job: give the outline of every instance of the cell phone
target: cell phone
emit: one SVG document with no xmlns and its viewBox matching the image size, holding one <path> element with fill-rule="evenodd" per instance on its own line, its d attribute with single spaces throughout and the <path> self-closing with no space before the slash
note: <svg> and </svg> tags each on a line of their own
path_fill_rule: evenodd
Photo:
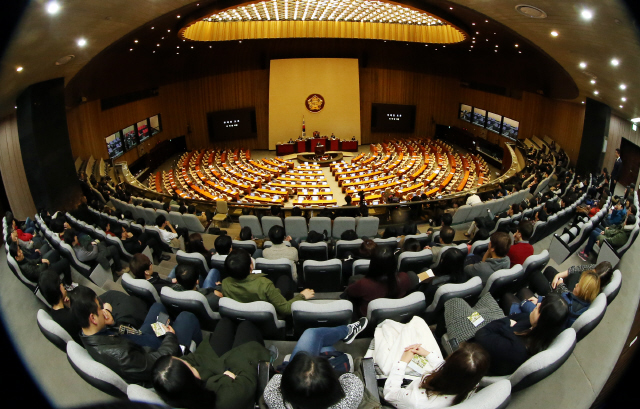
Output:
<svg viewBox="0 0 640 409">
<path fill-rule="evenodd" d="M 170 319 L 169 315 L 163 312 L 160 312 L 157 317 L 157 322 L 162 324 L 168 327 Z"/>
</svg>

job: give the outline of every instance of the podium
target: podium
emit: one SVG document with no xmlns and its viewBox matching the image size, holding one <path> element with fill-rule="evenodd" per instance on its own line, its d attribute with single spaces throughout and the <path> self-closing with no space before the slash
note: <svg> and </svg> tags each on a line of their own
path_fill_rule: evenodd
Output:
<svg viewBox="0 0 640 409">
<path fill-rule="evenodd" d="M 313 138 L 315 139 L 310 139 L 309 142 L 310 143 L 309 150 L 311 152 L 315 152 L 315 149 L 316 145 L 321 144 L 325 146 L 325 150 L 326 149 L 327 143 L 327 139 L 325 138 Z"/>
<path fill-rule="evenodd" d="M 317 156 L 321 156 L 325 154 L 326 150 L 326 146 L 320 143 L 315 146 L 314 151 Z"/>
</svg>

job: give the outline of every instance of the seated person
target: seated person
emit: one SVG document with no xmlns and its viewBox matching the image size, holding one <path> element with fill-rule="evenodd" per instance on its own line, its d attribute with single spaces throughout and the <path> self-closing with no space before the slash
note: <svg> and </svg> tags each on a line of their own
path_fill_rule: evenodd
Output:
<svg viewBox="0 0 640 409">
<path fill-rule="evenodd" d="M 410 252 L 419 252 L 423 249 L 418 240 L 414 238 L 410 238 L 405 240 L 402 246 L 401 253 Z"/>
<path fill-rule="evenodd" d="M 128 231 L 126 227 L 122 226 L 121 228 L 120 239 L 125 250 L 130 254 L 142 253 L 148 245 L 152 251 L 153 259 L 159 264 L 162 260 L 166 261 L 170 260 L 170 256 L 163 253 L 162 245 L 158 241 L 158 240 L 147 233 L 144 233 L 137 235 L 132 232 Z M 144 226 L 145 224 L 144 219 L 141 218 L 137 220 L 137 224 Z"/>
<path fill-rule="evenodd" d="M 201 212 L 198 216 L 196 213 L 196 209 L 194 205 L 189 205 L 188 208 L 187 213 L 196 216 L 201 223 L 204 228 L 206 228 L 209 224 L 207 217 L 208 216 L 204 213 L 206 212 Z"/>
<path fill-rule="evenodd" d="M 160 295 L 162 287 L 167 286 L 172 287 L 174 283 L 168 280 L 162 279 L 157 272 L 153 272 L 153 264 L 146 255 L 137 252 L 132 258 L 129 263 L 130 271 L 134 278 L 146 280 L 154 287 L 158 295 Z"/>
<path fill-rule="evenodd" d="M 471 255 L 467 257 L 466 265 L 464 269 L 466 275 L 470 278 L 478 275 L 482 280 L 483 286 L 494 272 L 503 269 L 508 269 L 510 265 L 510 260 L 507 254 L 510 250 L 511 244 L 510 238 L 508 234 L 503 232 L 496 232 L 491 235 L 488 248 L 480 262 L 477 256 Z"/>
<path fill-rule="evenodd" d="M 627 211 L 620 202 L 618 198 L 613 198 L 612 203 L 614 204 L 613 208 L 610 212 L 610 215 L 603 220 L 602 223 L 603 226 L 607 227 L 623 223 L 627 213 Z"/>
<path fill-rule="evenodd" d="M 41 258 L 43 254 L 47 254 L 51 249 L 48 243 L 43 239 L 39 236 L 34 236 L 31 240 L 26 242 L 19 239 L 17 231 L 13 229 L 6 239 L 6 242 L 10 243 L 12 242 L 17 243 L 22 250 L 26 258 L 33 259 L 37 259 Z"/>
<path fill-rule="evenodd" d="M 313 402 L 313 408 L 357 408 L 363 397 L 364 386 L 360 378 L 350 372 L 350 362 L 346 354 L 337 352 L 333 345 L 341 340 L 349 345 L 366 326 L 368 322 L 366 318 L 362 318 L 355 323 L 338 327 L 328 328 L 312 328 L 305 330 L 294 348 L 289 361 L 282 365 L 284 369 L 281 374 L 274 375 L 267 385 L 264 392 L 264 400 L 269 409 L 298 408 L 309 407 L 309 402 Z M 332 359 L 327 359 L 326 353 L 333 355 Z"/>
<path fill-rule="evenodd" d="M 182 237 L 188 240 L 188 229 L 181 227 L 175 227 L 167 220 L 165 216 L 161 214 L 156 217 L 156 224 L 159 228 L 161 238 L 164 244 L 172 248 L 180 248 L 180 243 L 177 237 Z"/>
<path fill-rule="evenodd" d="M 68 260 L 61 258 L 56 250 L 51 250 L 43 257 L 36 259 L 27 259 L 24 255 L 21 248 L 15 243 L 11 243 L 9 247 L 9 253 L 16 261 L 23 275 L 30 281 L 34 283 L 38 282 L 42 272 L 49 270 L 59 274 L 63 274 L 63 280 L 66 287 L 70 290 L 74 288 L 77 284 L 72 282 L 70 266 Z"/>
<path fill-rule="evenodd" d="M 220 282 L 214 283 L 213 287 L 204 286 L 201 288 L 198 287 L 199 282 L 197 273 L 191 266 L 183 264 L 178 264 L 175 271 L 175 277 L 178 283 L 172 287 L 174 291 L 182 292 L 183 291 L 197 291 L 205 296 L 209 304 L 210 308 L 214 311 L 218 311 L 219 300 L 223 295 L 220 291 L 221 289 Z"/>
<path fill-rule="evenodd" d="M 441 228 L 439 238 L 439 243 L 432 246 L 427 246 L 424 248 L 432 251 L 433 257 L 432 261 L 431 268 L 435 268 L 439 264 L 440 258 L 443 248 L 447 247 L 451 247 L 455 246 L 453 242 L 455 235 L 455 231 L 449 226 L 445 226 Z"/>
<path fill-rule="evenodd" d="M 283 258 L 296 262 L 298 261 L 298 252 L 295 241 L 289 236 L 285 236 L 285 229 L 281 226 L 276 226 L 271 227 L 268 233 L 269 239 L 274 244 L 270 247 L 263 250 L 263 257 L 272 260 Z M 284 241 L 290 242 L 292 246 L 285 246 Z"/>
<path fill-rule="evenodd" d="M 519 224 L 516 232 L 514 235 L 514 243 L 510 248 L 508 254 L 510 261 L 510 268 L 517 264 L 524 265 L 525 260 L 530 256 L 534 254 L 534 248 L 528 241 L 531 237 L 533 233 L 533 223 L 526 221 Z"/>
<path fill-rule="evenodd" d="M 617 226 L 613 225 L 605 228 L 605 230 L 595 229 L 590 233 L 589 239 L 583 250 L 577 254 L 583 261 L 587 261 L 590 253 L 595 245 L 596 240 L 601 247 L 605 239 L 614 249 L 618 249 L 627 243 L 632 231 L 636 225 L 636 218 L 633 214 L 629 214 L 626 218 L 626 221 L 623 226 Z"/>
<path fill-rule="evenodd" d="M 165 355 L 182 356 L 182 348 L 188 348 L 193 340 L 198 345 L 202 340 L 202 335 L 197 318 L 192 313 L 186 312 L 180 313 L 172 325 L 167 325 L 165 334 L 162 339 L 156 336 L 151 324 L 156 322 L 160 313 L 166 314 L 166 308 L 158 302 L 152 306 L 141 328 L 137 331 L 120 333 L 107 327 L 108 323 L 111 319 L 111 314 L 103 308 L 98 298 L 93 290 L 87 287 L 78 287 L 74 292 L 71 308 L 72 313 L 76 321 L 81 327 L 81 340 L 85 348 L 92 358 L 108 367 L 119 375 L 128 383 L 136 383 L 146 386 L 151 384 L 153 366 L 158 358 Z"/>
<path fill-rule="evenodd" d="M 546 349 L 561 331 L 565 329 L 565 325 L 569 314 L 567 303 L 560 295 L 551 293 L 541 301 L 530 314 L 520 314 L 493 321 L 476 332 L 473 342 L 477 343 L 485 349 L 490 355 L 490 366 L 487 376 L 502 376 L 512 374 L 517 368 L 534 355 Z"/>
<path fill-rule="evenodd" d="M 217 325 L 215 331 L 202 342 L 195 352 L 181 358 L 166 355 L 158 359 L 153 368 L 153 387 L 163 400 L 173 407 L 187 408 L 250 409 L 254 408 L 256 391 L 258 384 L 258 362 L 274 360 L 277 356 L 277 348 L 266 349 L 259 329 L 249 321 L 236 324 L 228 318 L 223 318 Z"/>
<path fill-rule="evenodd" d="M 344 231 L 341 235 L 340 240 L 350 241 L 359 239 L 358 238 L 358 237 L 355 231 L 356 230 L 351 229 Z M 387 238 L 385 237 L 383 236 L 383 238 Z"/>
<path fill-rule="evenodd" d="M 556 289 L 559 282 L 563 282 L 569 291 L 573 291 L 580 278 L 583 271 L 594 270 L 600 279 L 600 284 L 601 290 L 610 283 L 614 269 L 609 261 L 604 261 L 596 265 L 592 264 L 580 265 L 571 267 L 567 270 L 563 272 L 558 272 L 553 266 L 547 266 L 543 272 L 534 272 L 531 276 L 529 282 L 529 288 L 534 292 L 540 296 L 547 296 L 552 290 Z"/>
<path fill-rule="evenodd" d="M 369 302 L 379 298 L 392 298 L 396 299 L 403 298 L 413 288 L 418 284 L 419 280 L 415 273 L 396 272 L 396 261 L 393 252 L 387 247 L 377 246 L 373 252 L 368 270 L 364 277 L 349 285 L 341 296 L 341 298 L 347 298 L 354 303 L 354 313 L 360 317 L 366 317 Z"/>
<path fill-rule="evenodd" d="M 291 315 L 291 304 L 296 301 L 309 299 L 314 296 L 314 291 L 309 289 L 304 290 L 294 297 L 288 300 L 284 297 L 282 293 L 289 295 L 293 293 L 293 283 L 290 277 L 283 275 L 279 278 L 276 285 L 262 273 L 258 274 L 252 274 L 254 265 L 250 256 L 244 249 L 235 249 L 225 258 L 225 270 L 229 276 L 222 281 L 222 292 L 224 296 L 244 303 L 256 301 L 265 301 L 271 303 L 279 316 Z"/>
<path fill-rule="evenodd" d="M 115 246 L 108 246 L 103 242 L 92 241 L 82 246 L 75 230 L 71 228 L 64 231 L 64 242 L 71 246 L 79 262 L 96 261 L 107 271 L 114 271 L 117 275 L 121 275 L 129 270 L 129 268 L 123 268 L 120 258 L 119 252 Z M 113 260 L 113 269 L 111 267 L 110 260 Z"/>
<path fill-rule="evenodd" d="M 431 272 L 435 275 L 429 278 L 423 279 L 419 284 L 417 289 L 425 294 L 426 306 L 430 305 L 434 298 L 436 292 L 439 287 L 445 284 L 461 284 L 467 282 L 468 278 L 464 272 L 464 263 L 466 256 L 460 249 L 454 248 L 446 251 L 442 256 L 442 263 Z"/>
<path fill-rule="evenodd" d="M 482 241 L 490 238 L 490 235 L 488 230 L 484 228 L 481 228 L 476 231 L 472 238 L 467 244 L 468 250 L 468 254 L 472 254 L 471 249 L 474 243 L 478 241 Z"/>
<path fill-rule="evenodd" d="M 359 214 L 358 209 L 354 208 L 350 208 L 348 209 L 342 209 L 339 211 L 339 215 L 343 217 L 357 217 Z M 347 195 L 346 197 L 345 195 L 345 205 L 343 205 L 347 207 L 352 206 L 352 200 L 351 196 Z"/>
<path fill-rule="evenodd" d="M 44 298 L 52 307 L 47 311 L 53 320 L 61 326 L 72 338 L 76 342 L 81 345 L 80 334 L 81 328 L 75 320 L 71 313 L 70 304 L 70 300 L 67 294 L 66 286 L 62 282 L 57 272 L 45 270 L 40 275 L 38 283 L 41 293 Z"/>
</svg>

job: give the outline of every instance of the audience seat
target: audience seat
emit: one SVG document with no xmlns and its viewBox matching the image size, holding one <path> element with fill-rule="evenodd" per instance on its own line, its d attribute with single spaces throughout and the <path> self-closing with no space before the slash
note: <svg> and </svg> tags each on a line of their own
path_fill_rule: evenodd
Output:
<svg viewBox="0 0 640 409">
<path fill-rule="evenodd" d="M 380 238 L 374 238 L 373 240 L 376 244 L 378 246 L 383 247 L 387 247 L 392 253 L 395 252 L 398 246 L 398 239 L 395 237 L 391 237 L 386 239 Z"/>
<path fill-rule="evenodd" d="M 483 287 L 481 277 L 473 277 L 464 283 L 458 284 L 444 284 L 437 289 L 432 302 L 426 309 L 424 313 L 424 319 L 429 324 L 435 324 L 439 315 L 441 315 L 444 310 L 444 305 L 446 301 L 455 298 L 461 298 L 466 300 L 469 305 L 475 304 L 475 299 L 481 294 Z"/>
<path fill-rule="evenodd" d="M 607 297 L 604 293 L 600 293 L 585 312 L 582 313 L 576 320 L 571 327 L 576 331 L 576 339 L 578 343 L 581 340 L 591 332 L 600 322 L 604 316 L 607 308 Z"/>
<path fill-rule="evenodd" d="M 365 259 L 358 259 L 360 260 L 355 260 L 352 265 L 352 276 L 359 275 L 366 275 L 368 272 L 371 260 Z"/>
<path fill-rule="evenodd" d="M 513 284 L 519 281 L 524 274 L 524 270 L 521 264 L 517 264 L 508 269 L 498 270 L 491 274 L 484 287 L 479 297 L 483 297 L 486 293 L 490 293 L 497 301 L 502 294 L 510 290 L 515 291 L 518 289 L 512 288 Z"/>
<path fill-rule="evenodd" d="M 452 220 L 452 225 L 455 225 L 464 223 L 469 219 L 469 215 L 471 211 L 472 207 L 471 205 L 464 205 L 459 207 L 457 211 L 454 214 Z"/>
<path fill-rule="evenodd" d="M 284 320 L 279 320 L 272 304 L 264 301 L 258 301 L 247 303 L 241 303 L 228 297 L 224 297 L 220 299 L 219 308 L 219 312 L 222 317 L 226 317 L 237 322 L 248 321 L 252 322 L 260 329 L 261 333 L 265 339 L 276 340 L 284 340 L 286 331 L 286 325 Z"/>
<path fill-rule="evenodd" d="M 156 223 L 157 214 L 155 210 L 152 208 L 144 208 L 144 211 L 145 217 L 144 217 L 146 224 L 153 225 Z"/>
<path fill-rule="evenodd" d="M 52 343 L 62 351 L 66 353 L 67 343 L 73 339 L 70 334 L 56 322 L 51 317 L 45 310 L 41 309 L 37 313 L 37 323 L 40 330 L 45 337 Z"/>
<path fill-rule="evenodd" d="M 422 248 L 423 247 L 428 246 L 431 242 L 431 234 L 425 233 L 420 233 L 422 234 L 414 235 L 406 235 L 405 237 L 405 241 L 412 238 L 418 240 Z"/>
<path fill-rule="evenodd" d="M 213 222 L 216 222 L 225 221 L 229 219 L 229 211 L 227 202 L 222 200 L 217 200 L 216 203 L 215 213 L 212 219 Z M 253 233 L 253 228 L 252 231 Z M 255 237 L 255 232 L 254 235 Z"/>
<path fill-rule="evenodd" d="M 61 241 L 59 249 L 60 253 L 68 260 L 72 268 L 73 268 L 81 274 L 92 281 L 98 286 L 102 287 L 106 281 L 113 281 L 113 276 L 111 272 L 104 269 L 100 264 L 96 262 L 94 267 L 91 266 L 78 260 L 75 253 L 69 244 Z"/>
<path fill-rule="evenodd" d="M 617 265 L 622 257 L 637 238 L 640 231 L 640 225 L 636 224 L 631 233 L 626 243 L 621 247 L 615 250 L 605 238 L 602 247 L 599 247 L 597 243 L 595 244 L 594 249 L 598 255 L 596 264 L 605 261 L 609 261 L 613 267 L 617 266 Z"/>
<path fill-rule="evenodd" d="M 120 398 L 126 398 L 128 384 L 115 372 L 104 365 L 94 360 L 86 350 L 74 341 L 68 341 L 66 348 L 68 361 L 79 376 L 96 388 L 110 395 Z"/>
<path fill-rule="evenodd" d="M 169 220 L 171 224 L 172 224 L 174 228 L 181 227 L 186 227 L 186 224 L 183 219 L 181 214 L 177 211 L 170 211 L 169 214 Z M 155 219 L 153 223 L 155 224 Z"/>
<path fill-rule="evenodd" d="M 199 219 L 195 215 L 186 213 L 181 216 L 184 222 L 184 226 L 188 229 L 190 233 L 204 233 L 205 229 Z"/>
<path fill-rule="evenodd" d="M 479 240 L 473 243 L 469 252 L 471 254 L 475 254 L 481 256 L 483 256 L 486 251 L 488 248 L 490 241 L 490 239 L 487 239 L 483 240 Z"/>
<path fill-rule="evenodd" d="M 363 237 L 372 238 L 378 235 L 379 218 L 372 216 L 367 217 L 361 217 L 357 219 L 356 233 L 359 237 Z"/>
<path fill-rule="evenodd" d="M 146 280 L 134 278 L 129 272 L 122 275 L 121 282 L 122 287 L 129 295 L 138 297 L 144 301 L 149 306 L 157 302 L 160 304 L 161 300 L 154 286 Z"/>
<path fill-rule="evenodd" d="M 327 327 L 333 327 L 350 324 L 353 312 L 353 306 L 351 302 L 346 300 L 336 300 L 328 302 L 318 302 L 298 301 L 294 302 L 291 306 L 294 334 L 295 338 L 298 339 L 306 329 L 310 328 Z"/>
<path fill-rule="evenodd" d="M 209 266 L 207 261 L 203 255 L 199 253 L 187 253 L 179 249 L 176 254 L 176 260 L 178 264 L 184 264 L 189 265 L 199 274 L 200 284 L 203 284 L 204 280 L 207 276 L 210 270 Z"/>
<path fill-rule="evenodd" d="M 369 322 L 364 332 L 363 336 L 372 336 L 377 325 L 386 319 L 391 319 L 398 322 L 405 323 L 409 322 L 414 316 L 423 313 L 426 307 L 425 298 L 423 292 L 414 292 L 400 299 L 379 298 L 370 302 L 367 309 L 367 317 Z"/>
<path fill-rule="evenodd" d="M 308 225 L 309 231 L 314 231 L 319 233 L 323 233 L 326 229 L 328 237 L 331 237 L 332 233 L 332 228 L 331 219 L 328 217 L 310 217 Z"/>
<path fill-rule="evenodd" d="M 360 247 L 363 241 L 362 239 L 358 239 L 354 240 L 337 240 L 335 247 L 335 258 L 342 259 L 346 258 L 345 252 L 349 251 L 355 254 Z"/>
<path fill-rule="evenodd" d="M 162 399 L 153 389 L 147 389 L 139 385 L 133 384 L 129 384 L 127 390 L 127 396 L 130 401 L 135 402 L 140 402 L 145 403 L 149 405 L 153 405 L 154 407 L 159 406 L 163 408 L 170 408 Z"/>
<path fill-rule="evenodd" d="M 198 319 L 202 329 L 210 331 L 214 330 L 217 323 L 220 319 L 220 313 L 212 311 L 205 296 L 198 292 L 193 290 L 178 292 L 169 287 L 163 287 L 161 291 L 160 298 L 162 302 L 166 307 L 170 315 L 175 318 L 181 311 L 188 311 L 193 313 Z"/>
<path fill-rule="evenodd" d="M 428 249 L 425 249 L 418 252 L 404 252 L 399 255 L 397 265 L 397 272 L 405 272 L 412 271 L 416 273 L 416 274 L 422 272 L 424 269 L 429 267 L 432 263 L 433 256 L 432 251 Z"/>
<path fill-rule="evenodd" d="M 501 380 L 480 390 L 473 394 L 467 399 L 456 405 L 450 406 L 451 409 L 504 409 L 509 405 L 511 397 L 511 383 L 507 380 Z"/>
<path fill-rule="evenodd" d="M 519 279 L 522 284 L 521 287 L 525 284 L 534 273 L 539 271 L 542 272 L 550 260 L 550 256 L 548 250 L 544 250 L 539 254 L 534 254 L 528 257 L 525 261 L 522 266 L 524 272 L 521 278 Z M 514 286 L 518 286 L 517 282 Z"/>
<path fill-rule="evenodd" d="M 298 253 L 299 260 L 309 260 L 324 261 L 328 260 L 328 246 L 326 242 L 311 243 L 303 242 L 299 244 Z"/>
<path fill-rule="evenodd" d="M 275 284 L 282 275 L 287 276 L 297 282 L 297 272 L 295 263 L 289 259 L 283 258 L 273 260 L 264 258 L 259 258 L 255 260 L 254 270 L 260 270 Z"/>
<path fill-rule="evenodd" d="M 36 289 L 38 284 L 30 281 L 23 274 L 16 260 L 9 254 L 7 249 L 7 254 L 6 254 L 9 267 L 16 277 L 32 291 Z M 5 246 L 5 250 L 6 248 L 8 246 Z"/>
<path fill-rule="evenodd" d="M 263 238 L 264 234 L 260 223 L 257 217 L 253 215 L 243 215 L 239 217 L 239 223 L 241 227 L 250 227 L 252 234 L 255 238 Z"/>
<path fill-rule="evenodd" d="M 286 235 L 290 236 L 299 242 L 306 239 L 308 234 L 307 225 L 306 219 L 301 216 L 289 216 L 291 217 L 286 217 L 284 223 L 285 227 Z M 263 218 L 263 224 L 264 222 L 264 216 Z"/>
<path fill-rule="evenodd" d="M 341 237 L 342 233 L 348 230 L 356 230 L 355 222 L 355 218 L 351 217 L 336 217 L 333 224 L 332 237 L 338 239 Z"/>
<path fill-rule="evenodd" d="M 610 305 L 617 296 L 620 290 L 621 286 L 622 276 L 620 270 L 615 270 L 613 273 L 612 278 L 609 284 L 602 289 L 602 292 L 606 295 L 607 299 L 607 305 Z"/>
<path fill-rule="evenodd" d="M 282 218 L 275 216 L 263 216 L 261 220 L 262 226 L 262 231 L 266 237 L 267 235 L 268 237 L 269 231 L 273 226 L 279 226 L 284 227 L 283 223 Z"/>
<path fill-rule="evenodd" d="M 258 250 L 256 242 L 252 240 L 242 240 L 244 241 L 237 240 L 233 240 L 232 243 L 232 248 L 235 249 L 241 248 L 245 250 L 253 257 L 257 257 L 262 256 L 256 254 L 257 250 Z"/>
<path fill-rule="evenodd" d="M 311 288 L 317 292 L 334 292 L 343 290 L 342 281 L 342 261 L 338 259 L 333 259 L 325 261 L 306 260 L 303 264 L 303 279 L 305 287 Z"/>
</svg>

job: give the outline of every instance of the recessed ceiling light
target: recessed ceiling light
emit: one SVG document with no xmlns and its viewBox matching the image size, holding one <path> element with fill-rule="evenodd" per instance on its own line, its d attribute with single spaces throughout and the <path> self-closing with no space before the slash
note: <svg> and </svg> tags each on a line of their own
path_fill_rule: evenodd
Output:
<svg viewBox="0 0 640 409">
<path fill-rule="evenodd" d="M 154 53 L 156 53 L 155 49 L 153 52 Z"/>
<path fill-rule="evenodd" d="M 163 40 L 164 40 L 165 37 L 160 38 Z"/>
<path fill-rule="evenodd" d="M 627 88 L 625 84 L 620 84 L 619 88 L 622 90 L 625 90 Z"/>
<path fill-rule="evenodd" d="M 17 106 L 14 106 L 14 109 L 17 109 Z"/>
<path fill-rule="evenodd" d="M 56 1 L 49 1 L 46 6 L 46 10 L 49 14 L 53 15 L 57 13 L 60 9 L 60 6 L 58 2 Z"/>
<path fill-rule="evenodd" d="M 23 67 L 22 66 L 18 66 L 16 69 L 17 72 L 19 72 L 23 71 Z"/>
<path fill-rule="evenodd" d="M 521 51 L 517 51 L 521 54 L 522 52 Z"/>
<path fill-rule="evenodd" d="M 518 47 L 520 46 L 517 44 L 515 44 L 516 49 Z"/>
<path fill-rule="evenodd" d="M 590 10 L 586 9 L 583 9 L 581 13 L 582 18 L 586 20 L 591 20 L 593 16 L 593 14 Z"/>
<path fill-rule="evenodd" d="M 596 80 L 593 79 L 589 82 L 592 84 L 596 84 Z"/>
<path fill-rule="evenodd" d="M 181 16 L 179 15 L 177 15 L 177 18 L 181 18 Z"/>
<path fill-rule="evenodd" d="M 579 68 L 583 68 L 583 69 L 587 67 L 587 64 L 584 62 L 580 62 L 579 66 L 581 67 Z"/>
<path fill-rule="evenodd" d="M 155 27 L 151 27 L 152 31 Z"/>
<path fill-rule="evenodd" d="M 599 91 L 595 90 L 594 93 L 596 95 L 600 94 L 599 93 Z"/>
<path fill-rule="evenodd" d="M 177 48 L 180 48 L 178 45 Z"/>
<path fill-rule="evenodd" d="M 623 105 L 619 105 L 620 108 L 624 108 L 624 106 Z"/>
<path fill-rule="evenodd" d="M 495 50 L 493 51 L 498 52 L 498 50 Z"/>
<path fill-rule="evenodd" d="M 583 104 L 586 102 L 582 101 L 582 105 Z"/>
<path fill-rule="evenodd" d="M 485 23 L 488 23 L 489 21 L 490 20 L 485 20 Z"/>
<path fill-rule="evenodd" d="M 213 46 L 209 46 L 210 50 L 212 47 Z"/>
<path fill-rule="evenodd" d="M 77 40 L 77 45 L 80 47 L 84 47 L 87 43 L 86 39 L 82 38 L 81 38 Z"/>
<path fill-rule="evenodd" d="M 498 46 L 499 45 L 495 45 L 496 49 Z"/>
<path fill-rule="evenodd" d="M 470 46 L 472 48 L 475 46 L 472 46 L 474 45 Z"/>
<path fill-rule="evenodd" d="M 479 35 L 479 32 L 476 32 L 476 35 Z"/>
<path fill-rule="evenodd" d="M 611 65 L 616 66 L 620 65 L 619 64 L 619 60 L 615 58 L 611 60 Z"/>
<path fill-rule="evenodd" d="M 167 32 L 171 32 L 170 28 L 169 30 L 168 28 Z"/>
<path fill-rule="evenodd" d="M 133 48 L 130 48 L 130 51 L 133 51 Z"/>
<path fill-rule="evenodd" d="M 191 46 L 191 50 L 192 49 L 195 47 Z"/>
<path fill-rule="evenodd" d="M 157 47 L 160 47 L 160 44 L 158 42 Z"/>
<path fill-rule="evenodd" d="M 631 119 L 632 120 L 630 121 L 635 123 L 640 122 L 640 117 L 635 118 Z"/>
<path fill-rule="evenodd" d="M 622 97 L 621 100 L 621 101 L 626 102 L 627 98 L 626 100 L 626 97 Z"/>
<path fill-rule="evenodd" d="M 552 31 L 550 34 L 552 35 L 550 36 L 556 37 L 560 34 L 556 31 Z"/>
<path fill-rule="evenodd" d="M 139 41 L 138 40 L 134 40 L 134 43 L 138 43 Z"/>
<path fill-rule="evenodd" d="M 475 25 L 477 23 L 472 23 L 472 25 Z"/>
<path fill-rule="evenodd" d="M 453 10 L 453 7 L 449 7 L 450 10 Z"/>
</svg>

